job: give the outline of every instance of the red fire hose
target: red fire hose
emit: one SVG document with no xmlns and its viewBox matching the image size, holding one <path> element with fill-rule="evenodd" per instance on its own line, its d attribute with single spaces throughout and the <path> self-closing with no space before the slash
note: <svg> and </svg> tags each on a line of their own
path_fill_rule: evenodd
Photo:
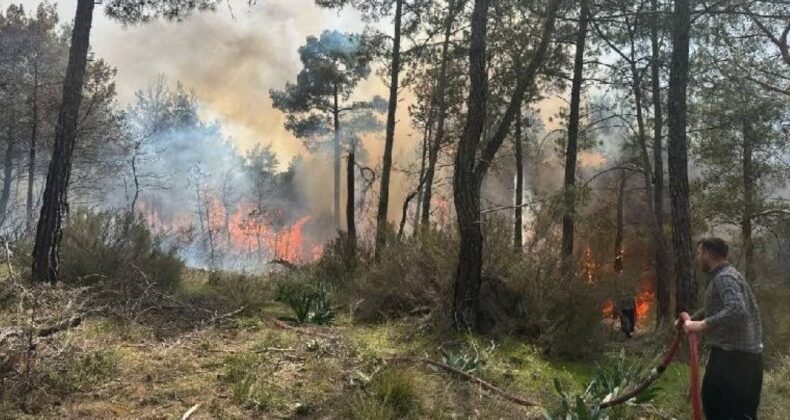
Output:
<svg viewBox="0 0 790 420">
<path fill-rule="evenodd" d="M 701 400 L 700 395 L 699 379 L 698 356 L 698 347 L 697 338 L 695 333 L 688 333 L 689 351 L 689 363 L 690 371 L 689 396 L 691 400 L 693 411 L 693 416 L 694 420 L 702 420 Z M 682 330 L 683 323 L 691 318 L 687 312 L 682 312 L 679 317 L 678 328 Z"/>
<path fill-rule="evenodd" d="M 621 395 L 605 401 L 600 404 L 600 408 L 606 408 L 621 404 L 629 400 L 644 391 L 654 382 L 658 379 L 674 358 L 679 347 L 681 338 L 684 332 L 683 323 L 691 317 L 686 312 L 682 312 L 679 316 L 676 322 L 676 333 L 660 364 L 655 368 L 651 372 L 644 381 L 629 391 Z M 691 400 L 694 420 L 703 420 L 702 414 L 699 381 L 698 356 L 698 345 L 697 338 L 695 333 L 688 333 L 689 353 L 689 363 L 690 371 L 689 396 Z"/>
</svg>

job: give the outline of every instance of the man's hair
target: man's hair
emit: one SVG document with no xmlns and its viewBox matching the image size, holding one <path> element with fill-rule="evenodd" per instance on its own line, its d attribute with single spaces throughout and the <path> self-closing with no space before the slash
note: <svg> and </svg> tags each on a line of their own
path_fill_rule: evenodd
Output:
<svg viewBox="0 0 790 420">
<path fill-rule="evenodd" d="M 720 238 L 716 237 L 710 237 L 708 238 L 704 238 L 698 241 L 698 246 L 702 247 L 702 249 L 709 252 L 715 256 L 723 259 L 728 257 L 728 246 L 726 242 Z"/>
</svg>

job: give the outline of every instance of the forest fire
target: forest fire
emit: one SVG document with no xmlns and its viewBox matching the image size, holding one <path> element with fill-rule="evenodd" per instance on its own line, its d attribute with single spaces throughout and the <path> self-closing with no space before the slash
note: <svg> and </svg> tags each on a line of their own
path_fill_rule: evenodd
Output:
<svg viewBox="0 0 790 420">
<path fill-rule="evenodd" d="M 208 192 L 204 196 L 202 206 L 198 206 L 196 214 L 184 212 L 180 212 L 167 218 L 154 208 L 142 201 L 137 203 L 136 212 L 146 219 L 154 232 L 161 234 L 175 234 L 180 236 L 182 241 L 196 247 L 206 256 L 212 265 L 218 265 L 223 257 L 238 261 L 239 259 L 255 261 L 259 264 L 270 261 L 286 261 L 290 263 L 301 263 L 317 260 L 323 252 L 321 244 L 312 244 L 306 240 L 305 228 L 312 220 L 312 216 L 306 215 L 294 219 L 286 215 L 282 208 L 263 212 L 255 204 L 243 202 L 227 206 L 236 210 L 228 211 L 222 201 L 213 194 Z"/>
<path fill-rule="evenodd" d="M 654 303 L 655 295 L 652 290 L 642 290 L 636 294 L 635 298 L 636 312 L 637 320 L 642 321 L 646 320 L 650 313 Z M 616 316 L 615 312 L 616 308 L 613 299 L 607 299 L 602 306 L 602 314 L 604 318 L 613 318 Z"/>
<path fill-rule="evenodd" d="M 598 276 L 608 277 L 612 275 L 616 282 L 625 281 L 630 283 L 629 280 L 621 278 L 622 274 L 622 264 L 625 253 L 625 249 L 621 248 L 617 253 L 613 265 L 599 264 L 595 259 L 589 243 L 585 248 L 582 266 L 582 273 L 587 284 L 592 285 L 596 285 Z M 638 284 L 638 289 L 633 296 L 637 320 L 641 322 L 647 319 L 653 306 L 655 298 L 655 294 L 652 289 L 653 280 L 648 278 L 641 278 L 635 282 Z M 602 315 L 606 319 L 617 317 L 615 298 L 608 298 L 604 302 L 601 308 Z M 615 290 L 624 286 L 623 284 L 615 284 Z M 603 274 L 600 272 L 606 270 Z"/>
</svg>

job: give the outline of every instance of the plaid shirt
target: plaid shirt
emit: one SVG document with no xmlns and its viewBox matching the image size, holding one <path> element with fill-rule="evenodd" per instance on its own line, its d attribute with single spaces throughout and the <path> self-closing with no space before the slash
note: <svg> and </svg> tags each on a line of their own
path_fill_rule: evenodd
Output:
<svg viewBox="0 0 790 420">
<path fill-rule="evenodd" d="M 763 348 L 762 339 L 763 334 L 759 308 L 753 292 L 750 286 L 739 272 L 729 264 L 725 264 L 708 273 L 708 283 L 705 293 L 704 301 L 707 329 L 705 333 L 708 344 L 713 347 L 718 347 L 725 350 L 734 350 L 752 353 L 761 353 Z"/>
</svg>

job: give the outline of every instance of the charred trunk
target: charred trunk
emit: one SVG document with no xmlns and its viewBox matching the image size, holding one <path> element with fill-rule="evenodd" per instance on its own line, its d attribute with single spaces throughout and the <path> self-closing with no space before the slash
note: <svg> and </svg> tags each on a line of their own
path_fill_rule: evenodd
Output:
<svg viewBox="0 0 790 420">
<path fill-rule="evenodd" d="M 656 281 L 657 319 L 657 326 L 670 322 L 671 303 L 670 292 L 669 267 L 667 244 L 663 229 L 664 223 L 664 175 L 662 129 L 663 123 L 663 115 L 660 86 L 660 59 L 658 5 L 658 0 L 651 0 L 651 11 L 653 15 L 651 22 L 651 86 L 654 118 L 653 129 L 653 208 L 656 233 L 656 246 L 654 258 Z"/>
<path fill-rule="evenodd" d="M 693 310 L 696 305 L 696 287 L 692 265 L 692 255 L 688 171 L 687 165 L 688 159 L 687 128 L 687 93 L 689 62 L 689 52 L 690 6 L 688 0 L 675 0 L 674 5 L 672 39 L 673 48 L 672 52 L 668 98 L 668 120 L 669 124 L 668 143 L 669 184 L 671 203 L 673 248 L 675 253 L 676 295 L 676 312 Z"/>
<path fill-rule="evenodd" d="M 565 158 L 564 189 L 564 201 L 562 223 L 562 239 L 561 246 L 563 265 L 563 275 L 567 275 L 571 265 L 574 243 L 574 230 L 575 202 L 576 198 L 575 187 L 576 168 L 580 118 L 581 92 L 583 79 L 584 55 L 588 21 L 589 17 L 588 0 L 582 0 L 581 4 L 579 24 L 576 39 L 576 44 L 571 92 L 570 110 L 568 128 L 568 137 Z"/>
<path fill-rule="evenodd" d="M 28 159 L 28 168 L 26 211 L 26 226 L 28 231 L 32 228 L 33 218 L 35 170 L 38 135 L 38 124 L 39 120 L 38 111 L 38 62 L 36 60 L 34 70 L 34 80 L 31 105 L 31 130 L 30 145 Z"/>
<path fill-rule="evenodd" d="M 3 162 L 4 166 L 3 175 L 4 176 L 3 181 L 2 193 L 0 193 L 0 227 L 4 224 L 7 218 L 8 212 L 8 206 L 11 195 L 13 176 L 13 168 L 15 151 L 16 133 L 14 122 L 13 121 L 9 123 L 7 135 L 7 142 Z"/>
<path fill-rule="evenodd" d="M 346 221 L 347 226 L 346 251 L 347 263 L 348 267 L 352 267 L 356 259 L 357 237 L 355 219 L 355 154 L 356 142 L 352 139 L 349 151 L 346 171 L 347 183 Z"/>
<path fill-rule="evenodd" d="M 429 121 L 425 128 L 423 140 L 419 176 L 419 184 L 412 227 L 414 236 L 418 235 L 419 222 L 424 192 L 423 186 L 425 178 L 426 162 L 428 152 L 427 150 L 430 144 L 431 130 L 431 126 L 432 122 L 430 117 Z"/>
<path fill-rule="evenodd" d="M 140 187 L 139 177 L 137 165 L 137 159 L 139 151 L 140 143 L 135 148 L 135 150 L 131 162 L 132 175 L 134 184 L 134 192 L 129 211 L 132 213 L 134 213 L 138 199 L 139 199 Z"/>
<path fill-rule="evenodd" d="M 379 256 L 386 239 L 388 223 L 389 190 L 396 119 L 399 83 L 399 75 L 401 64 L 400 49 L 403 0 L 396 0 L 396 7 L 394 21 L 394 30 L 390 80 L 389 100 L 386 127 L 385 145 L 383 157 L 376 225 L 376 240 L 375 257 Z"/>
<path fill-rule="evenodd" d="M 334 131 L 333 146 L 333 216 L 336 229 L 340 227 L 340 203 L 341 187 L 340 189 L 341 159 L 340 130 L 339 115 L 339 94 L 337 84 L 334 88 L 332 116 L 333 114 L 333 127 Z"/>
<path fill-rule="evenodd" d="M 514 242 L 514 248 L 516 252 L 522 252 L 523 240 L 522 234 L 523 230 L 523 188 L 524 174 L 523 161 L 522 138 L 522 129 L 521 108 L 520 106 L 516 117 L 515 132 L 515 158 L 516 174 L 514 196 L 514 234 L 513 238 Z"/>
<path fill-rule="evenodd" d="M 54 149 L 48 171 L 33 253 L 32 276 L 34 280 L 56 282 L 58 277 L 59 249 L 62 233 L 62 222 L 64 214 L 68 212 L 68 202 L 67 197 L 71 168 L 72 156 L 77 133 L 77 127 L 89 46 L 90 31 L 95 0 L 78 0 L 63 90 L 62 103 L 56 128 Z"/>
<path fill-rule="evenodd" d="M 627 180 L 626 171 L 621 169 L 618 187 L 616 217 L 616 226 L 614 250 L 614 271 L 619 274 L 623 269 L 623 250 L 624 228 L 624 212 L 625 190 Z"/>
</svg>

